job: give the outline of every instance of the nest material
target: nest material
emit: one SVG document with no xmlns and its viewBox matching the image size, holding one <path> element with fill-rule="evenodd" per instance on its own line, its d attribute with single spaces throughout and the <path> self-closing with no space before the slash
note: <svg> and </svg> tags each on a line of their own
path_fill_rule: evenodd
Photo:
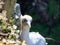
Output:
<svg viewBox="0 0 60 45">
<path fill-rule="evenodd" d="M 0 45 L 20 45 L 22 43 L 20 41 L 16 41 L 4 39 L 3 38 L 0 42 Z"/>
<path fill-rule="evenodd" d="M 4 39 L 0 40 L 0 45 L 26 45 L 26 42 L 24 41 L 22 42 L 18 40 L 17 41 L 5 39 L 3 38 Z"/>
<path fill-rule="evenodd" d="M 20 45 L 21 43 L 21 41 L 19 40 L 13 40 L 8 38 L 10 35 L 10 33 L 6 33 L 0 32 L 0 45 Z"/>
</svg>

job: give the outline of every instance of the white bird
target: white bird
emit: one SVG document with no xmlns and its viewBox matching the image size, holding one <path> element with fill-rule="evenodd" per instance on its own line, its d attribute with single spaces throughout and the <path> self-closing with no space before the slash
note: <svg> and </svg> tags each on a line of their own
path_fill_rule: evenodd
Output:
<svg viewBox="0 0 60 45">
<path fill-rule="evenodd" d="M 14 5 L 14 9 L 12 15 L 14 16 L 18 16 L 20 19 L 21 14 L 22 16 L 21 12 L 20 5 L 21 4 L 17 3 Z"/>
<path fill-rule="evenodd" d="M 26 45 L 47 45 L 46 42 L 45 38 L 40 34 L 37 32 L 29 32 L 31 27 L 32 17 L 28 15 L 25 15 L 21 17 L 22 23 L 22 32 L 20 36 L 21 40 L 25 40 L 26 41 Z"/>
<path fill-rule="evenodd" d="M 19 26 L 20 26 L 20 17 L 22 16 L 21 11 L 20 4 L 19 3 L 15 3 L 14 8 L 12 13 L 12 17 L 13 17 L 18 20 L 15 21 L 17 21 L 16 25 Z"/>
</svg>

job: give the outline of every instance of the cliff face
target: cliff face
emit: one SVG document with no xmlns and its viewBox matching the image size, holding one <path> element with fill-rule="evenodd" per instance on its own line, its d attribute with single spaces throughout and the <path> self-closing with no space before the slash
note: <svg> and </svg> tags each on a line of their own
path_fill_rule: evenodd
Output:
<svg viewBox="0 0 60 45">
<path fill-rule="evenodd" d="M 7 15 L 8 19 L 11 15 L 15 4 L 17 0 L 5 0 L 4 3 L 5 1 L 4 9 L 7 10 L 7 13 L 8 17 Z"/>
</svg>

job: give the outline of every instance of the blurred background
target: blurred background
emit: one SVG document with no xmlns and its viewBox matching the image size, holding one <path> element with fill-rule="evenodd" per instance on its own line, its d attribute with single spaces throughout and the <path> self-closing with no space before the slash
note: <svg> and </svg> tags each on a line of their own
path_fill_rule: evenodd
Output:
<svg viewBox="0 0 60 45">
<path fill-rule="evenodd" d="M 60 45 L 60 9 L 59 11 L 60 7 L 60 0 L 17 0 L 17 3 L 19 3 L 21 7 L 20 6 L 22 15 L 27 14 L 32 16 L 33 18 L 31 30 L 32 31 L 38 32 L 45 37 L 52 38 L 54 40 L 47 40 L 48 44 L 49 45 Z"/>
</svg>

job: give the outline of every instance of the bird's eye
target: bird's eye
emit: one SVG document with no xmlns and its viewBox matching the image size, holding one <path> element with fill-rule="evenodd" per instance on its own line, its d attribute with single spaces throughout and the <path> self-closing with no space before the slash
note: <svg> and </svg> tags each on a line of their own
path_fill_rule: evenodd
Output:
<svg viewBox="0 0 60 45">
<path fill-rule="evenodd" d="M 25 20 L 24 18 L 24 22 L 27 22 L 26 18 Z"/>
</svg>

